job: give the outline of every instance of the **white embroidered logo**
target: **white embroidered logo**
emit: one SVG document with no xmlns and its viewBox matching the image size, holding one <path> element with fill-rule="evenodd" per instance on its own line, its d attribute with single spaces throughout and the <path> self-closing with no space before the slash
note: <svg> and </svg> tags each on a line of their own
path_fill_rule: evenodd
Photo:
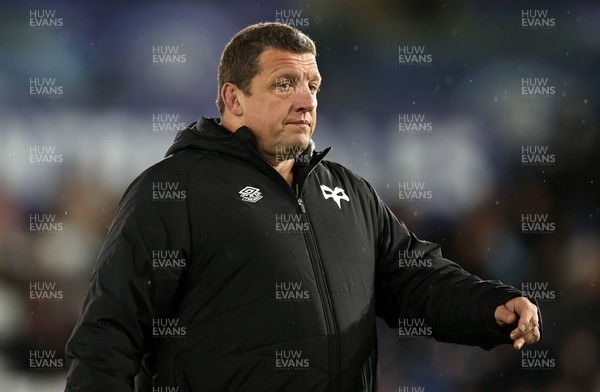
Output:
<svg viewBox="0 0 600 392">
<path fill-rule="evenodd" d="M 332 197 L 337 204 L 340 209 L 341 209 L 341 200 L 345 200 L 349 202 L 350 200 L 343 189 L 338 187 L 335 187 L 332 191 L 332 189 L 324 185 L 320 185 L 323 195 L 326 200 Z"/>
<path fill-rule="evenodd" d="M 261 199 L 263 198 L 259 188 L 251 187 L 252 186 L 247 186 L 240 190 L 239 193 L 242 200 L 248 202 L 255 203 Z"/>
</svg>

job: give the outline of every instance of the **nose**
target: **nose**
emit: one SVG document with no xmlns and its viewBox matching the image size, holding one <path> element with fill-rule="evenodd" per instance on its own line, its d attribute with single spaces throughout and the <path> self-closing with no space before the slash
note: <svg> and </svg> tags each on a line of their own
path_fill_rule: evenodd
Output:
<svg viewBox="0 0 600 392">
<path fill-rule="evenodd" d="M 316 94 L 310 91 L 308 83 L 304 83 L 301 88 L 297 89 L 297 94 L 295 94 L 294 105 L 295 111 L 302 112 L 309 112 L 314 110 L 317 105 L 317 101 Z"/>
</svg>

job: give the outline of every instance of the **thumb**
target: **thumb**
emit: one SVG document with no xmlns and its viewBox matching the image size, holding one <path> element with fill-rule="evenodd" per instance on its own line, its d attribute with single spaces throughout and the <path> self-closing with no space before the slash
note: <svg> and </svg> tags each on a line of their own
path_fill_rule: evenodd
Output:
<svg viewBox="0 0 600 392">
<path fill-rule="evenodd" d="M 495 314 L 495 318 L 498 325 L 501 326 L 509 325 L 513 324 L 516 320 L 516 314 L 512 311 L 507 308 L 503 305 L 501 305 L 496 308 Z"/>
</svg>

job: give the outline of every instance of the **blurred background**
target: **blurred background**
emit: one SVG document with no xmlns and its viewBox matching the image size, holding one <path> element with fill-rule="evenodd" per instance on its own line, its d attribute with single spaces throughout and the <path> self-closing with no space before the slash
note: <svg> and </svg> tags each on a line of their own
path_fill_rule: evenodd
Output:
<svg viewBox="0 0 600 392">
<path fill-rule="evenodd" d="M 64 346 L 78 318 L 95 260 L 122 193 L 139 172 L 162 158 L 178 129 L 202 116 L 216 116 L 216 69 L 223 46 L 238 31 L 251 23 L 276 20 L 294 25 L 317 41 L 319 67 L 324 80 L 319 97 L 319 123 L 314 137 L 318 148 L 333 147 L 328 159 L 342 163 L 368 180 L 394 211 L 419 237 L 441 244 L 444 255 L 485 279 L 497 279 L 528 291 L 540 304 L 544 319 L 544 341 L 522 353 L 505 346 L 489 351 L 399 335 L 380 323 L 380 391 L 600 391 L 600 175 L 600 52 L 600 4 L 590 1 L 522 1 L 504 2 L 355 0 L 305 1 L 57 1 L 7 0 L 0 7 L 0 389 L 8 391 L 62 391 L 65 383 Z M 422 190 L 407 197 L 406 189 Z"/>
</svg>

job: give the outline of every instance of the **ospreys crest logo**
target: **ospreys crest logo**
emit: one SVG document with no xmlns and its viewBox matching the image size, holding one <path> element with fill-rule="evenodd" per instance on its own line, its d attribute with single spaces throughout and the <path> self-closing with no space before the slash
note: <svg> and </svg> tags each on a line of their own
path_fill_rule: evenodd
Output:
<svg viewBox="0 0 600 392">
<path fill-rule="evenodd" d="M 333 199 L 341 210 L 341 200 L 346 200 L 344 201 L 351 202 L 348 196 L 343 189 L 339 187 L 335 187 L 333 190 L 327 186 L 323 185 L 320 185 L 323 195 L 325 199 L 333 198 Z"/>
</svg>

